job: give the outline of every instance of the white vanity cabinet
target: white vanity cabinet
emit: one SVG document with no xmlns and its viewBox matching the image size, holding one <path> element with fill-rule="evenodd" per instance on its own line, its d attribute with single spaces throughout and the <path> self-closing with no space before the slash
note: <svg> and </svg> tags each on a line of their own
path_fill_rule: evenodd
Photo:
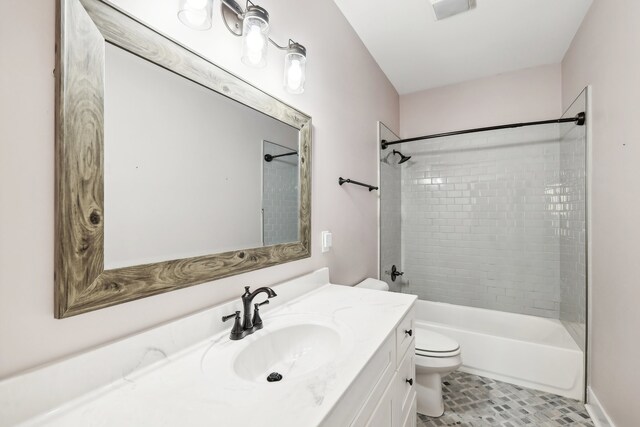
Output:
<svg viewBox="0 0 640 427">
<path fill-rule="evenodd" d="M 33 427 L 84 427 L 117 426 L 155 427 L 176 425 L 242 427 L 254 425 L 281 427 L 361 427 L 368 426 L 395 427 L 416 426 L 414 357 L 415 345 L 413 330 L 415 296 L 411 295 L 354 288 L 330 284 L 327 268 L 279 285 L 275 290 L 279 297 L 264 312 L 262 329 L 238 342 L 229 339 L 229 326 L 219 319 L 238 308 L 238 301 L 233 301 L 30 372 L 15 378 L 0 381 L 0 427 L 18 425 Z M 276 383 L 265 381 L 264 374 L 291 362 L 291 353 L 297 358 L 284 376 L 287 380 Z M 55 393 L 41 393 L 54 383 Z M 281 352 L 264 352 L 265 344 Z"/>
<path fill-rule="evenodd" d="M 399 323 L 372 360 L 379 359 L 391 361 L 378 376 L 379 380 L 369 394 L 352 423 L 351 427 L 416 427 L 416 402 L 415 369 L 415 341 L 413 332 L 415 312 L 413 307 Z M 354 384 L 356 388 L 361 381 L 367 381 L 365 376 L 371 376 L 372 374 L 366 367 Z"/>
</svg>

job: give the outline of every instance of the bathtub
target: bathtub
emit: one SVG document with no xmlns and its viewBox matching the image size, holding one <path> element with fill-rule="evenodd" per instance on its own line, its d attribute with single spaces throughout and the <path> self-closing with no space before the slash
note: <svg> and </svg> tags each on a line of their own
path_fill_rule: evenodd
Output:
<svg viewBox="0 0 640 427">
<path fill-rule="evenodd" d="M 423 328 L 437 332 L 455 339 L 461 345 L 463 364 L 461 371 L 579 400 L 584 400 L 584 358 L 583 353 L 566 330 L 559 320 L 549 319 L 477 308 L 419 300 L 416 304 L 416 329 Z"/>
</svg>

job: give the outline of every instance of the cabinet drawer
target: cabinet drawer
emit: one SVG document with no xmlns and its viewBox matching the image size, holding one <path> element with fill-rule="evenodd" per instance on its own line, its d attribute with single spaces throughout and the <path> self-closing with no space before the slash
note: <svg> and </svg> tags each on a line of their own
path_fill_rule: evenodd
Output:
<svg viewBox="0 0 640 427">
<path fill-rule="evenodd" d="M 396 344 L 397 366 L 399 366 L 407 349 L 412 342 L 415 335 L 414 325 L 415 311 L 415 307 L 412 307 L 411 309 L 398 325 L 396 329 Z"/>
<path fill-rule="evenodd" d="M 415 351 L 411 351 L 414 347 L 414 343 L 413 340 L 410 344 L 409 349 L 406 353 L 397 372 L 396 378 L 396 382 L 398 402 L 398 408 L 401 415 L 401 419 L 404 420 L 405 416 L 411 407 L 413 398 L 416 394 L 415 371 Z"/>
</svg>

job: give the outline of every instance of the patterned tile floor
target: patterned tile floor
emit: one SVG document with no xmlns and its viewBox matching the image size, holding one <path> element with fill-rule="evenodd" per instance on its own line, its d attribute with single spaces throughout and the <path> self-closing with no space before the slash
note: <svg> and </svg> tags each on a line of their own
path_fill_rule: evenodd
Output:
<svg viewBox="0 0 640 427">
<path fill-rule="evenodd" d="M 446 411 L 442 417 L 432 418 L 418 414 L 418 427 L 445 426 L 467 426 L 471 427 L 502 426 L 510 427 L 523 426 L 537 427 L 542 426 L 593 426 L 584 406 L 580 402 L 548 393 L 532 390 L 482 377 L 455 371 L 443 378 L 443 392 Z"/>
</svg>

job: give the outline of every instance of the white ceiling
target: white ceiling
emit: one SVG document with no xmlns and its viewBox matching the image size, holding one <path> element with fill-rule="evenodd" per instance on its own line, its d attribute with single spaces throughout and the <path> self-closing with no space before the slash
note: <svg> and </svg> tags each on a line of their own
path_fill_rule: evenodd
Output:
<svg viewBox="0 0 640 427">
<path fill-rule="evenodd" d="M 403 94 L 536 66 L 557 63 L 561 61 L 593 0 L 476 0 L 476 6 L 471 11 L 436 22 L 430 0 L 334 0 L 399 93 Z"/>
</svg>

